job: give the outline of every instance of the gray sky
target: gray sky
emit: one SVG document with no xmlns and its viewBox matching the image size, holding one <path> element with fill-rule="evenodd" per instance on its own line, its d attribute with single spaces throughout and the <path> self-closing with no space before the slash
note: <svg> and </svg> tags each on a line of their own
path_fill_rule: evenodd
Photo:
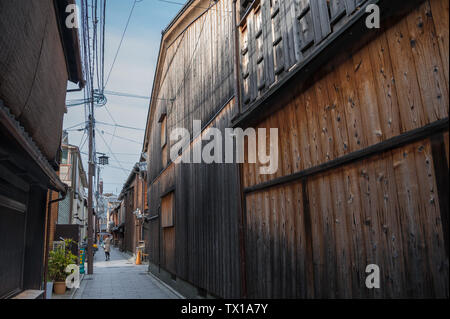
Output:
<svg viewBox="0 0 450 319">
<path fill-rule="evenodd" d="M 121 92 L 143 96 L 150 96 L 157 59 L 161 37 L 161 32 L 183 6 L 169 3 L 158 0 L 144 0 L 137 4 L 109 82 L 105 90 Z M 149 104 L 148 100 L 129 98 L 107 95 L 108 103 L 106 107 L 96 108 L 96 121 L 122 125 L 143 129 L 140 131 L 97 124 L 97 129 L 104 132 L 101 137 L 97 131 L 96 145 L 97 151 L 105 153 L 110 157 L 110 165 L 102 170 L 101 177 L 104 182 L 104 192 L 119 193 L 134 164 L 139 160 L 141 150 Z M 115 55 L 134 0 L 108 0 L 107 7 L 107 14 L 105 60 L 105 77 L 108 73 Z M 83 105 L 69 108 L 64 120 L 64 128 L 68 128 L 85 121 Z M 87 136 L 83 132 L 69 131 L 69 143 L 79 146 L 85 145 L 81 148 L 84 168 L 88 170 L 87 161 L 88 143 L 83 143 Z M 67 100 L 83 98 L 81 93 L 68 93 Z M 114 157 L 106 144 L 110 145 Z M 182 4 L 182 0 L 176 0 Z"/>
</svg>

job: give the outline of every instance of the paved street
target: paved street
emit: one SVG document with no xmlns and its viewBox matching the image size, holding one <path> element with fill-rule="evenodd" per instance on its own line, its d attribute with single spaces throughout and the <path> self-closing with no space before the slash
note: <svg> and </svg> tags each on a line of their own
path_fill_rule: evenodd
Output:
<svg viewBox="0 0 450 319">
<path fill-rule="evenodd" d="M 99 247 L 99 251 L 95 254 L 94 267 L 94 274 L 85 276 L 80 287 L 73 298 L 78 299 L 175 299 L 179 297 L 158 281 L 147 273 L 147 265 L 137 265 L 127 260 L 127 256 L 115 248 L 111 248 L 111 261 L 105 261 L 103 249 Z"/>
</svg>

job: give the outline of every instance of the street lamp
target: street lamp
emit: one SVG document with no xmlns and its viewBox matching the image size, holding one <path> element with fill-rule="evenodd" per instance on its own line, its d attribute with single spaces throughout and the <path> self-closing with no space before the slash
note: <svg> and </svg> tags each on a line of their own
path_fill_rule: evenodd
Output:
<svg viewBox="0 0 450 319">
<path fill-rule="evenodd" d="M 98 158 L 99 164 L 103 166 L 108 165 L 109 163 L 109 157 L 104 154 Z"/>
</svg>

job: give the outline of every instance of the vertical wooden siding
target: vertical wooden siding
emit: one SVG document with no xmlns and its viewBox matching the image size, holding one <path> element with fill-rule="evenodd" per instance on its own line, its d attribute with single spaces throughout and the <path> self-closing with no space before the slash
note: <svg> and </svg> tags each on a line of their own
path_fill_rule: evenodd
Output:
<svg viewBox="0 0 450 319">
<path fill-rule="evenodd" d="M 323 68 L 322 72 L 310 80 L 310 86 L 305 91 L 303 83 L 299 84 L 297 94 L 289 103 L 257 126 L 279 128 L 280 140 L 279 171 L 271 176 L 259 176 L 258 164 L 245 164 L 244 186 L 248 187 L 267 180 L 301 171 L 321 164 L 355 151 L 360 150 L 398 135 L 448 117 L 448 83 L 445 76 L 446 63 L 439 50 L 440 41 L 436 35 L 435 26 L 448 23 L 448 13 L 443 22 L 435 19 L 429 2 L 427 1 L 416 10 L 381 34 L 367 45 L 353 54 L 340 56 Z M 446 1 L 440 0 L 431 0 L 432 3 Z"/>
<path fill-rule="evenodd" d="M 135 195 L 137 190 L 133 186 L 126 194 L 124 200 L 125 219 L 124 238 L 124 249 L 129 252 L 135 253 L 136 243 L 136 219 L 133 213 L 135 210 Z"/>
<path fill-rule="evenodd" d="M 158 229 L 158 220 L 151 221 L 150 244 L 150 261 L 156 265 L 161 264 L 162 267 L 178 277 L 217 296 L 232 298 L 240 298 L 239 247 L 238 218 L 240 213 L 239 208 L 239 190 L 236 186 L 238 179 L 238 166 L 234 164 L 171 164 L 163 173 L 149 188 L 149 206 L 151 216 L 155 216 L 160 212 L 159 207 L 163 204 L 162 199 L 169 192 L 173 191 L 175 198 L 174 220 L 175 232 L 166 234 L 164 229 Z M 232 100 L 220 113 L 209 126 L 219 128 L 223 133 L 225 128 L 230 126 L 230 122 L 235 110 L 235 105 Z M 173 235 L 175 239 L 175 267 L 171 264 L 166 264 L 171 258 L 159 261 L 158 252 L 162 258 L 167 257 L 162 254 L 164 247 L 173 248 Z M 194 144 L 201 142 L 197 138 L 190 146 L 192 151 Z M 158 237 L 162 234 L 160 246 Z"/>
<path fill-rule="evenodd" d="M 448 258 L 443 250 L 444 244 L 442 225 L 436 189 L 435 176 L 429 139 L 321 174 L 305 180 L 249 194 L 246 199 L 247 213 L 246 249 L 247 253 L 247 277 L 249 297 L 308 298 L 372 298 L 443 297 L 448 296 Z M 377 264 L 381 270 L 381 289 L 368 290 L 365 286 L 365 267 L 370 264 Z"/>
<path fill-rule="evenodd" d="M 205 13 L 176 38 L 173 43 L 164 44 L 163 60 L 161 64 L 162 72 L 161 79 L 155 85 L 158 101 L 151 110 L 149 143 L 148 147 L 150 160 L 149 177 L 150 181 L 154 180 L 168 164 L 167 160 L 163 161 L 161 149 L 161 125 L 159 121 L 161 114 L 167 114 L 167 150 L 170 150 L 170 133 L 175 128 L 187 128 L 192 135 L 192 120 L 200 120 L 205 126 L 233 95 L 233 61 L 232 4 L 232 0 L 221 0 L 216 3 L 211 10 Z"/>
<path fill-rule="evenodd" d="M 436 182 L 436 174 L 448 174 L 448 164 L 446 172 L 435 172 L 433 155 L 429 138 L 290 184 L 269 188 L 246 195 L 246 254 L 248 293 L 249 297 L 431 297 L 448 297 L 448 254 L 444 238 L 449 226 L 444 224 Z M 425 2 L 410 14 L 379 34 L 375 39 L 351 55 L 337 57 L 311 80 L 305 90 L 303 82 L 291 102 L 261 122 L 258 127 L 279 127 L 279 171 L 269 176 L 259 174 L 259 164 L 243 164 L 243 180 L 246 188 L 313 167 L 448 117 L 448 38 L 444 38 L 444 29 L 448 24 L 448 0 L 432 0 Z M 381 267 L 382 289 L 370 290 L 365 288 L 365 266 L 372 262 Z M 448 152 L 448 131 L 443 138 Z"/>
<path fill-rule="evenodd" d="M 168 150 L 170 150 L 170 132 L 177 127 L 189 129 L 192 138 L 193 120 L 202 120 L 202 129 L 207 125 L 221 129 L 231 126 L 230 122 L 236 108 L 232 98 L 234 94 L 234 85 L 232 0 L 220 0 L 206 13 L 193 23 L 170 45 L 163 44 L 162 78 L 155 85 L 159 100 L 150 112 L 149 128 L 150 132 L 148 149 L 150 158 L 148 198 L 150 215 L 157 216 L 160 212 L 161 198 L 172 190 L 175 196 L 174 233 L 167 237 L 160 227 L 160 220 L 156 219 L 150 222 L 150 261 L 184 280 L 217 296 L 239 298 L 240 292 L 238 223 L 239 210 L 238 206 L 239 190 L 233 181 L 238 179 L 238 165 L 172 164 L 162 165 L 161 138 L 159 119 L 161 114 L 165 113 L 167 117 Z M 163 247 L 174 245 L 175 265 L 167 265 L 162 252 Z"/>
</svg>

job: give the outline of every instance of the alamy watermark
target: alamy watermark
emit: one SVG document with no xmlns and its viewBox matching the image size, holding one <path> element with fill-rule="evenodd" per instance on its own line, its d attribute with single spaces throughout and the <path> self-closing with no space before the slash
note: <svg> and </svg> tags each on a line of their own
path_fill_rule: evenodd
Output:
<svg viewBox="0 0 450 319">
<path fill-rule="evenodd" d="M 370 289 L 374 289 L 372 288 L 379 289 L 380 287 L 380 269 L 378 265 L 374 264 L 368 264 L 365 270 L 368 275 L 365 282 L 367 288 Z"/>
<path fill-rule="evenodd" d="M 79 27 L 79 18 L 78 14 L 79 10 L 78 6 L 75 4 L 71 4 L 66 6 L 66 10 L 65 10 L 68 15 L 65 21 L 66 27 L 70 29 L 78 29 Z"/>
<path fill-rule="evenodd" d="M 372 29 L 374 28 L 379 29 L 380 27 L 380 9 L 378 5 L 374 4 L 369 4 L 366 8 L 366 13 L 370 13 L 369 14 L 366 18 L 365 22 L 367 28 Z"/>
<path fill-rule="evenodd" d="M 366 7 L 365 12 L 370 14 L 366 18 L 365 24 L 367 28 L 371 29 L 376 28 L 380 28 L 380 9 L 378 5 L 374 4 L 370 4 Z M 65 22 L 66 23 L 66 27 L 70 29 L 79 28 L 79 14 L 78 16 L 79 9 L 78 5 L 74 4 L 66 5 L 66 10 L 65 10 L 68 15 Z"/>
<path fill-rule="evenodd" d="M 71 264 L 66 267 L 65 272 L 69 274 L 66 278 L 65 283 L 66 283 L 66 287 L 71 289 L 74 288 L 78 289 L 80 286 L 80 267 L 75 264 Z"/>
<path fill-rule="evenodd" d="M 191 136 L 189 130 L 185 128 L 176 128 L 171 131 L 170 136 L 170 140 L 173 144 L 170 149 L 170 160 L 176 164 L 183 163 L 204 163 L 209 164 L 214 163 L 221 164 L 244 163 L 245 157 L 245 138 L 247 138 L 247 163 L 256 164 L 257 160 L 262 165 L 259 169 L 259 174 L 274 174 L 278 169 L 279 150 L 278 147 L 278 128 L 270 128 L 269 133 L 266 128 L 258 128 L 257 131 L 253 128 L 247 128 L 245 131 L 241 128 L 225 128 L 223 135 L 221 130 L 212 127 L 205 129 L 202 133 L 201 121 L 193 120 L 193 131 L 192 148 L 191 145 Z M 203 147 L 203 140 L 209 142 Z"/>
</svg>

